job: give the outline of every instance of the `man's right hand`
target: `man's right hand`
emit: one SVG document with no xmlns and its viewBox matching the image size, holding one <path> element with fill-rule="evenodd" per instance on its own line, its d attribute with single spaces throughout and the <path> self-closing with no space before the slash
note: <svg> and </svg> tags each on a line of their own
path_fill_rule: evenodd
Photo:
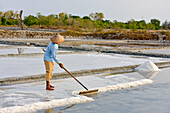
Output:
<svg viewBox="0 0 170 113">
<path fill-rule="evenodd" d="M 64 67 L 62 63 L 59 63 L 59 65 L 62 69 Z"/>
</svg>

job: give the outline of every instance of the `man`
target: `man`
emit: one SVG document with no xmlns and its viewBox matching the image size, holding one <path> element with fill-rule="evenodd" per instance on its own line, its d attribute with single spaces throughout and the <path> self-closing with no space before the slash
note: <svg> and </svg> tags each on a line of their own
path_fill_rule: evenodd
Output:
<svg viewBox="0 0 170 113">
<path fill-rule="evenodd" d="M 61 68 L 63 68 L 63 64 L 58 60 L 56 56 L 57 56 L 56 54 L 58 50 L 58 44 L 64 42 L 64 38 L 58 33 L 57 33 L 52 37 L 49 39 L 51 40 L 45 51 L 44 57 L 44 61 L 46 69 L 46 90 L 54 90 L 54 85 L 53 87 L 50 83 L 50 79 L 52 78 L 52 73 L 54 65 L 53 59 Z"/>
</svg>

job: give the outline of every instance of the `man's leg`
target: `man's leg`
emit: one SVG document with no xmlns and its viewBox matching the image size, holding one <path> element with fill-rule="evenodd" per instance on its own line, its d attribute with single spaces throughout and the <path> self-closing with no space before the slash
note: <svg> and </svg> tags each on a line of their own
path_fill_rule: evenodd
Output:
<svg viewBox="0 0 170 113">
<path fill-rule="evenodd" d="M 51 62 L 51 68 L 52 70 L 50 76 L 50 80 L 52 77 L 52 73 L 54 66 L 54 62 Z M 50 87 L 53 88 L 55 87 L 50 84 Z"/>
<path fill-rule="evenodd" d="M 52 77 L 53 63 L 53 62 L 46 61 L 44 60 L 45 65 L 46 69 L 46 90 L 55 90 L 51 87 L 50 86 L 50 78 Z"/>
</svg>

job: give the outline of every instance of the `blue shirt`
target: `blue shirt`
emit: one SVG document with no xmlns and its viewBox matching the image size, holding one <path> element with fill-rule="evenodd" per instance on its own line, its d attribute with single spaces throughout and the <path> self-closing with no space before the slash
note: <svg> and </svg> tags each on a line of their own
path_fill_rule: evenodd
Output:
<svg viewBox="0 0 170 113">
<path fill-rule="evenodd" d="M 56 44 L 51 41 L 50 42 L 48 46 L 47 45 L 46 51 L 44 55 L 44 60 L 48 61 L 53 62 L 53 59 L 56 63 L 60 63 L 58 59 L 57 58 L 57 54 L 56 54 L 58 50 L 58 44 Z"/>
</svg>

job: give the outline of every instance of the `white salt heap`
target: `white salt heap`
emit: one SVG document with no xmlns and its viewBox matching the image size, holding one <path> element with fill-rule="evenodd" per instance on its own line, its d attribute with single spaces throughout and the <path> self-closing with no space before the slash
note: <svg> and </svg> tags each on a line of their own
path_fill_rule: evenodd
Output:
<svg viewBox="0 0 170 113">
<path fill-rule="evenodd" d="M 99 91 L 97 92 L 101 93 L 105 92 L 118 90 L 122 89 L 126 89 L 135 87 L 144 85 L 149 84 L 151 84 L 153 81 L 149 79 L 142 79 L 137 81 L 131 82 L 120 84 L 113 85 L 104 87 L 96 88 L 94 89 L 99 89 Z M 78 94 L 79 94 L 80 91 L 73 91 L 72 94 L 75 94 L 73 95 Z"/>
<path fill-rule="evenodd" d="M 99 88 L 99 92 L 103 92 L 101 93 L 105 92 L 118 90 L 122 89 L 126 89 L 135 87 L 144 85 L 149 84 L 150 84 L 154 81 L 147 79 L 140 79 L 142 80 L 131 82 L 126 83 L 122 84 L 119 84 L 110 86 L 104 87 Z"/>
<path fill-rule="evenodd" d="M 29 104 L 22 106 L 16 106 L 10 107 L 0 108 L 0 113 L 22 113 L 29 112 L 33 112 L 44 109 L 48 109 L 56 107 L 64 106 L 72 104 L 85 103 L 85 102 L 94 101 L 93 99 L 88 97 L 82 96 L 77 96 L 79 97 L 74 97 L 62 99 L 54 100 L 46 102 L 39 102 L 31 104 Z"/>
<path fill-rule="evenodd" d="M 160 70 L 152 61 L 148 61 L 142 64 L 136 68 L 134 69 L 137 71 L 160 71 Z"/>
<path fill-rule="evenodd" d="M 151 72 L 147 71 L 138 71 L 139 74 L 148 79 L 153 79 L 158 73 L 158 71 L 151 71 L 153 72 L 149 71 Z"/>
</svg>

